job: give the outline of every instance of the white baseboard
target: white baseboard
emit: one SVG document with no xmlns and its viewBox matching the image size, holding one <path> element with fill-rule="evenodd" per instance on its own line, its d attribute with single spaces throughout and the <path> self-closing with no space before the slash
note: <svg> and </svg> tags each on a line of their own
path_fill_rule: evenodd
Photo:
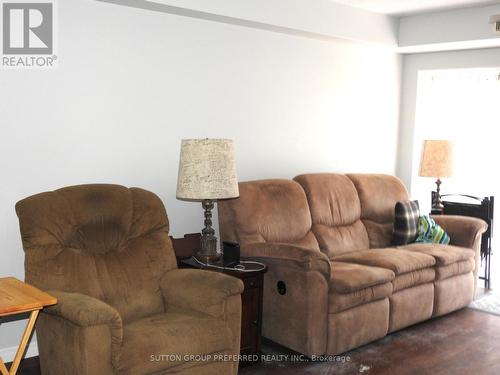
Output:
<svg viewBox="0 0 500 375">
<path fill-rule="evenodd" d="M 17 346 L 14 347 L 0 348 L 0 356 L 3 360 L 5 362 L 12 362 L 14 358 L 18 348 Z M 28 358 L 36 356 L 38 356 L 38 350 L 37 343 L 36 341 L 32 341 L 28 347 L 25 354 L 24 358 Z"/>
</svg>

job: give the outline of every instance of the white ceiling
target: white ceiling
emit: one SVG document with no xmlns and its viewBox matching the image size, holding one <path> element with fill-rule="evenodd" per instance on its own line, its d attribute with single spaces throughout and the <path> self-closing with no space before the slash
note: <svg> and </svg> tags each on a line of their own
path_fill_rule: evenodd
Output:
<svg viewBox="0 0 500 375">
<path fill-rule="evenodd" d="M 500 4 L 500 0 L 332 0 L 333 2 L 340 3 L 378 13 L 396 16 L 402 16 L 411 14 L 422 13 L 460 8 L 496 4 Z"/>
</svg>

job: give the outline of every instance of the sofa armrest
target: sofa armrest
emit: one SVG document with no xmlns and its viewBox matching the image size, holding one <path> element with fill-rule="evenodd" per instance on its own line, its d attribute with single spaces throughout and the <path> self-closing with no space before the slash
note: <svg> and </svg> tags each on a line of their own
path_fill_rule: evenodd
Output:
<svg viewBox="0 0 500 375">
<path fill-rule="evenodd" d="M 282 243 L 255 243 L 242 246 L 241 251 L 242 256 L 260 261 L 266 264 L 268 271 L 265 275 L 263 299 L 263 321 L 262 330 L 263 336 L 277 342 L 285 344 L 291 349 L 309 356 L 323 354 L 327 351 L 329 298 L 329 290 L 331 267 L 328 257 L 318 250 L 305 247 Z"/>
<path fill-rule="evenodd" d="M 450 237 L 450 244 L 472 249 L 474 252 L 475 267 L 473 272 L 474 276 L 474 295 L 476 294 L 479 274 L 480 254 L 480 250 L 482 234 L 487 230 L 487 223 L 480 219 L 472 217 L 452 215 L 433 215 L 432 218 L 447 232 Z"/>
<path fill-rule="evenodd" d="M 254 258 L 258 258 L 264 261 L 267 259 L 277 261 L 281 261 L 287 264 L 306 271 L 319 271 L 329 282 L 330 278 L 331 266 L 328 257 L 320 251 L 296 245 L 281 243 L 254 243 L 252 244 L 246 245 L 241 248 L 241 254 L 243 257 Z"/>
<path fill-rule="evenodd" d="M 452 215 L 433 215 L 432 217 L 436 223 L 443 227 L 450 237 L 450 243 L 454 245 L 478 250 L 481 237 L 483 233 L 487 230 L 487 226 L 486 222 L 480 219 L 472 217 Z"/>
<path fill-rule="evenodd" d="M 160 285 L 167 309 L 171 306 L 182 309 L 194 310 L 203 313 L 216 317 L 223 315 L 224 311 L 224 304 L 227 299 L 232 296 L 239 295 L 243 292 L 244 286 L 242 281 L 234 277 L 222 273 L 205 270 L 185 269 L 176 269 L 168 272 L 162 277 Z"/>
</svg>

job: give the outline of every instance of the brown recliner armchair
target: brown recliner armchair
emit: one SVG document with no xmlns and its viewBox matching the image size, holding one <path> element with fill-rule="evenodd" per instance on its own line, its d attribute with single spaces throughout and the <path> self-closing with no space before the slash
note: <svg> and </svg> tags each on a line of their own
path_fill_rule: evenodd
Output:
<svg viewBox="0 0 500 375">
<path fill-rule="evenodd" d="M 42 374 L 47 375 L 83 374 L 94 375 L 125 374 L 237 374 L 238 364 L 234 359 L 239 352 L 240 336 L 242 281 L 216 272 L 177 269 L 176 260 L 168 234 L 169 225 L 165 209 L 160 199 L 152 193 L 138 188 L 127 188 L 116 185 L 81 185 L 39 194 L 22 200 L 16 205 L 25 253 L 26 281 L 57 296 L 59 304 L 43 311 L 36 327 Z"/>
</svg>

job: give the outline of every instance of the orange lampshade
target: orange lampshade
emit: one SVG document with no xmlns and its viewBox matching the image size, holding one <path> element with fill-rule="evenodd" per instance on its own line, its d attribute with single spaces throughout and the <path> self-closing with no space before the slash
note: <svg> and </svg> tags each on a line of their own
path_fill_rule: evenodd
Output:
<svg viewBox="0 0 500 375">
<path fill-rule="evenodd" d="M 453 151 L 454 147 L 452 142 L 448 140 L 425 140 L 423 146 L 420 164 L 419 176 L 426 177 L 431 177 L 442 178 L 451 177 L 453 173 Z"/>
</svg>

